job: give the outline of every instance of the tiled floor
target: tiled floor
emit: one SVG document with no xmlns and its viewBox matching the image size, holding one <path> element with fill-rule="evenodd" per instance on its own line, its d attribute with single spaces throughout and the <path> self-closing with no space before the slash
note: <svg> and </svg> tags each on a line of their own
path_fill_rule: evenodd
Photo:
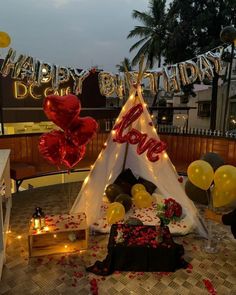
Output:
<svg viewBox="0 0 236 295">
<path fill-rule="evenodd" d="M 76 294 L 81 295 L 92 294 L 91 287 L 92 280 L 98 285 L 98 295 L 133 294 L 139 294 L 144 295 L 149 294 L 156 295 L 160 294 L 171 295 L 177 294 L 182 295 L 188 294 L 197 295 L 205 294 L 236 295 L 236 243 L 227 227 L 218 225 L 213 228 L 220 239 L 219 243 L 220 249 L 218 254 L 206 254 L 201 249 L 203 243 L 202 239 L 192 234 L 184 237 L 176 237 L 175 241 L 184 245 L 185 249 L 185 258 L 190 264 L 188 268 L 179 270 L 174 273 L 116 273 L 107 277 L 100 277 L 86 272 L 85 267 L 94 263 L 97 259 L 102 260 L 106 255 L 107 235 L 96 235 L 90 236 L 89 250 L 71 255 L 60 255 L 28 259 L 27 233 L 29 220 L 36 206 L 42 207 L 47 214 L 56 214 L 67 213 L 80 188 L 80 183 L 73 183 L 68 185 L 58 185 L 30 190 L 21 192 L 13 196 L 13 206 L 11 216 L 11 232 L 8 239 L 7 252 L 7 259 L 0 284 L 0 294 Z M 21 234 L 21 239 L 17 238 Z"/>
</svg>

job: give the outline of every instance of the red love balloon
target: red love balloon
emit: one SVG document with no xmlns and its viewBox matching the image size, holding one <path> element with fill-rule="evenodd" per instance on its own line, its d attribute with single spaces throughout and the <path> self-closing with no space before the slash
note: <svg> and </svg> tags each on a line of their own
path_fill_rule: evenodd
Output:
<svg viewBox="0 0 236 295">
<path fill-rule="evenodd" d="M 86 149 L 85 145 L 80 146 L 76 146 L 72 143 L 68 141 L 66 141 L 63 146 L 62 148 L 64 155 L 62 162 L 67 168 L 71 169 L 79 163 L 84 156 L 85 154 Z"/>
<path fill-rule="evenodd" d="M 80 160 L 84 157 L 86 148 L 85 145 L 94 135 L 97 130 L 98 126 L 97 122 L 93 118 L 89 117 L 80 118 L 79 115 L 81 108 L 80 100 L 74 95 L 61 96 L 51 95 L 45 98 L 43 105 L 44 111 L 48 118 L 65 131 L 54 131 L 45 134 L 40 137 L 39 148 L 40 153 L 50 162 L 58 166 L 62 164 L 70 169 L 77 165 Z"/>
<path fill-rule="evenodd" d="M 55 130 L 48 133 L 41 135 L 39 139 L 39 150 L 43 157 L 45 158 L 51 163 L 58 166 L 58 168 L 61 163 L 62 165 L 62 159 L 64 158 L 65 154 L 65 150 L 62 149 L 63 145 L 64 147 L 65 139 L 64 132 L 56 130 Z"/>
<path fill-rule="evenodd" d="M 98 125 L 96 121 L 91 117 L 79 117 L 79 113 L 78 115 L 76 115 L 71 123 L 67 132 L 74 145 L 78 146 L 87 144 L 92 138 L 95 134 L 98 128 Z"/>
<path fill-rule="evenodd" d="M 45 113 L 49 120 L 53 121 L 56 125 L 60 127 L 64 130 L 67 130 L 69 125 L 70 125 L 75 116 L 76 115 L 80 113 L 81 107 L 80 100 L 75 95 L 69 94 L 70 95 L 63 96 L 51 95 L 46 97 L 43 104 L 43 108 Z"/>
</svg>

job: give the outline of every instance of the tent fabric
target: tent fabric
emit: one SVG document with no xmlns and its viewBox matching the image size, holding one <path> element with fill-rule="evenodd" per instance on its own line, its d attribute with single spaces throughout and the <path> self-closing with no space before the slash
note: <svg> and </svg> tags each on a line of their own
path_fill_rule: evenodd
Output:
<svg viewBox="0 0 236 295">
<path fill-rule="evenodd" d="M 184 214 L 188 216 L 192 222 L 193 226 L 201 236 L 207 237 L 207 230 L 201 218 L 197 209 L 192 201 L 187 196 L 178 180 L 178 175 L 166 152 L 162 152 L 158 161 L 154 162 L 149 161 L 145 152 L 139 156 L 137 153 L 137 145 L 128 144 L 125 167 L 123 167 L 125 156 L 127 143 L 118 143 L 113 141 L 114 130 L 112 130 L 106 142 L 106 148 L 102 150 L 88 176 L 85 180 L 81 189 L 71 209 L 71 213 L 85 212 L 87 216 L 87 220 L 89 227 L 101 217 L 101 208 L 105 189 L 107 185 L 113 183 L 123 168 L 130 168 L 134 174 L 148 180 L 155 184 L 162 195 L 167 198 L 171 197 L 181 204 Z M 116 121 L 117 124 L 127 112 L 135 105 L 139 103 L 143 104 L 143 113 L 136 121 L 132 123 L 132 127 L 148 135 L 148 138 L 153 138 L 160 140 L 155 129 L 152 125 L 152 120 L 142 96 L 141 89 L 139 86 L 137 90 L 133 90 Z"/>
</svg>

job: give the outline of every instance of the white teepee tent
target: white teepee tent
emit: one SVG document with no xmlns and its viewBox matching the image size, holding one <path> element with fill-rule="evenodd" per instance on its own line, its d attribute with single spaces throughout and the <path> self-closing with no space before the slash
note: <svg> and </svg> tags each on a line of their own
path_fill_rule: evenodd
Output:
<svg viewBox="0 0 236 295">
<path fill-rule="evenodd" d="M 136 153 L 137 148 L 137 144 L 128 144 L 128 149 L 126 143 L 121 144 L 113 141 L 115 132 L 113 129 L 106 143 L 106 148 L 102 150 L 88 176 L 85 180 L 81 189 L 71 209 L 71 213 L 81 212 L 85 212 L 87 216 L 88 226 L 97 221 L 101 216 L 101 206 L 104 193 L 106 186 L 114 182 L 117 177 L 121 172 L 123 168 L 124 158 L 125 160 L 125 168 L 130 168 L 134 174 L 138 175 L 143 178 L 149 180 L 157 186 L 161 194 L 165 197 L 174 197 L 182 206 L 184 214 L 188 215 L 193 225 L 201 235 L 207 237 L 207 231 L 200 217 L 197 209 L 194 204 L 187 196 L 178 180 L 178 176 L 173 165 L 170 160 L 166 152 L 162 152 L 158 161 L 152 162 L 148 160 L 146 152 L 140 155 Z M 160 140 L 154 127 L 150 126 L 152 121 L 143 99 L 140 86 L 136 89 L 132 88 L 130 96 L 117 119 L 116 123 L 120 122 L 125 114 L 136 104 L 141 103 L 143 107 L 143 111 L 141 115 L 136 121 L 132 123 L 132 127 L 148 135 L 148 138 L 152 138 Z"/>
</svg>

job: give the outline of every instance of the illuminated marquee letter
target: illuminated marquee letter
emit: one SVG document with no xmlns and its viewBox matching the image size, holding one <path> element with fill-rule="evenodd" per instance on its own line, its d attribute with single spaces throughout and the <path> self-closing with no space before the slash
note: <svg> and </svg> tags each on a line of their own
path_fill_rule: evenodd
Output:
<svg viewBox="0 0 236 295">
<path fill-rule="evenodd" d="M 29 92 L 32 98 L 36 99 L 40 99 L 43 97 L 41 95 L 37 95 L 34 91 L 34 88 L 39 86 L 36 86 L 38 85 L 32 84 L 29 86 Z"/>
<path fill-rule="evenodd" d="M 26 85 L 24 83 L 17 81 L 15 81 L 13 87 L 14 85 L 14 97 L 17 99 L 24 99 L 26 98 L 28 93 L 28 89 Z"/>
</svg>

